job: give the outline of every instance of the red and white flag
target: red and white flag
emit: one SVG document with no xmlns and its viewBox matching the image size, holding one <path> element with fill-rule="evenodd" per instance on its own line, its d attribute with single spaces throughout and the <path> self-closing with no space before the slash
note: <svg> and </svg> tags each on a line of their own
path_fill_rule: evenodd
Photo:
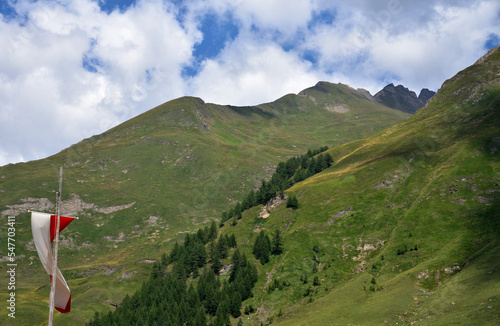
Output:
<svg viewBox="0 0 500 326">
<path fill-rule="evenodd" d="M 31 219 L 32 232 L 35 245 L 40 259 L 46 271 L 50 276 L 52 281 L 53 254 L 52 253 L 51 242 L 53 241 L 56 234 L 57 216 L 45 213 L 36 212 L 32 212 Z M 71 299 L 71 292 L 66 282 L 59 269 L 60 268 L 56 268 L 56 280 L 54 306 L 56 310 L 60 311 L 62 313 L 66 313 L 70 311 Z M 60 216 L 60 226 L 59 231 L 61 231 L 75 218 Z"/>
</svg>

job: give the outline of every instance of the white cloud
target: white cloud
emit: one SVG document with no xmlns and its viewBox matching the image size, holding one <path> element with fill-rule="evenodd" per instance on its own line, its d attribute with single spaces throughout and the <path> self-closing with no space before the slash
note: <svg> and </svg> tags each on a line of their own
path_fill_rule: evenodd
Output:
<svg viewBox="0 0 500 326">
<path fill-rule="evenodd" d="M 27 15 L 28 21 L 24 23 L 0 21 L 0 64 L 0 125 L 2 163 L 15 161 L 20 158 L 32 159 L 45 157 L 84 138 L 104 131 L 117 124 L 169 99 L 185 94 L 185 85 L 181 76 L 183 66 L 190 62 L 192 48 L 201 35 L 194 29 L 180 26 L 173 12 L 161 1 L 142 1 L 123 13 L 116 11 L 108 15 L 100 11 L 95 1 L 79 0 L 63 4 L 52 2 L 18 2 L 18 11 Z M 84 59 L 88 61 L 96 71 L 90 72 L 83 68 Z M 44 133 L 38 132 L 43 127 Z"/>
<path fill-rule="evenodd" d="M 255 39 L 250 35 L 241 35 L 237 40 L 223 51 L 216 59 L 207 60 L 203 63 L 201 72 L 192 81 L 192 87 L 194 94 L 209 102 L 213 102 L 221 104 L 244 105 L 258 104 L 272 100 L 288 93 L 295 93 L 318 82 L 318 75 L 310 71 L 310 64 L 302 61 L 294 53 L 286 52 L 279 46 L 271 42 L 260 39 Z"/>
<path fill-rule="evenodd" d="M 423 87 L 438 88 L 443 81 L 474 62 L 485 51 L 483 47 L 488 35 L 499 32 L 500 2 L 493 0 L 459 1 L 359 0 L 348 1 L 334 0 L 236 0 L 189 0 L 177 5 L 165 0 L 139 0 L 125 11 L 101 12 L 96 0 L 37 1 L 21 0 L 14 3 L 21 18 L 0 21 L 0 164 L 43 157 L 56 152 L 84 138 L 104 131 L 121 122 L 168 100 L 185 95 L 201 96 L 207 102 L 237 105 L 250 105 L 271 101 L 287 93 L 296 92 L 313 85 L 320 80 L 346 83 L 354 87 L 363 87 L 374 93 L 390 82 L 401 83 L 416 91 Z M 202 61 L 198 75 L 185 77 L 182 69 L 194 62 L 193 49 L 203 39 L 200 18 L 208 12 L 213 13 L 224 19 L 234 19 L 234 25 L 239 27 L 238 36 L 224 45 L 222 51 L 214 57 Z M 315 15 L 326 10 L 332 11 L 333 22 L 311 21 Z M 312 53 L 318 61 L 311 63 L 303 58 Z M 47 128 L 45 133 L 35 132 L 41 128 Z"/>
<path fill-rule="evenodd" d="M 416 7 L 415 3 L 399 1 L 380 1 L 373 3 L 371 9 L 361 10 L 354 8 L 343 8 L 333 25 L 321 25 L 310 31 L 301 47 L 318 52 L 319 58 L 319 69 L 333 71 L 345 74 L 356 87 L 366 87 L 373 93 L 390 82 L 401 83 L 418 92 L 422 88 L 438 89 L 443 81 L 471 64 L 485 52 L 484 44 L 488 35 L 498 30 L 499 22 L 500 3 L 493 1 L 477 1 L 460 6 L 446 5 L 436 1 L 434 6 Z M 409 9 L 414 9 L 417 15 L 408 14 Z"/>
<path fill-rule="evenodd" d="M 407 86 L 418 90 L 423 87 L 439 88 L 443 81 L 471 64 L 485 53 L 484 44 L 488 35 L 498 27 L 498 15 L 500 8 L 500 4 L 493 2 L 483 2 L 478 5 L 474 4 L 469 7 L 435 7 L 435 20 L 427 22 L 425 26 L 417 30 L 407 30 L 395 35 L 386 35 L 383 31 L 379 31 L 374 35 L 373 40 L 369 47 L 371 57 L 365 68 L 369 69 L 372 76 L 379 75 L 384 71 L 388 71 L 400 77 L 401 81 Z"/>
<path fill-rule="evenodd" d="M 297 29 L 306 25 L 311 18 L 314 5 L 311 1 L 295 0 L 260 0 L 246 1 L 242 0 L 235 2 L 234 7 L 237 16 L 249 26 L 253 24 L 261 28 L 276 29 L 285 34 L 292 33 Z"/>
</svg>

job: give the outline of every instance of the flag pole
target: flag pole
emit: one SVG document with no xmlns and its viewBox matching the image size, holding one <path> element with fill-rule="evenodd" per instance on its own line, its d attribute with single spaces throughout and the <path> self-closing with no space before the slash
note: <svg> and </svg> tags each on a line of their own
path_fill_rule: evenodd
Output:
<svg viewBox="0 0 500 326">
<path fill-rule="evenodd" d="M 53 317 L 55 302 L 55 292 L 57 273 L 58 248 L 59 242 L 60 217 L 60 212 L 62 189 L 62 178 L 63 170 L 61 165 L 60 169 L 59 186 L 59 190 L 57 194 L 56 207 L 57 205 L 56 212 L 57 216 L 56 227 L 55 239 L 54 252 L 54 257 L 52 267 L 52 271 L 51 288 L 49 300 L 49 319 L 48 326 L 52 326 L 53 321 Z"/>
</svg>

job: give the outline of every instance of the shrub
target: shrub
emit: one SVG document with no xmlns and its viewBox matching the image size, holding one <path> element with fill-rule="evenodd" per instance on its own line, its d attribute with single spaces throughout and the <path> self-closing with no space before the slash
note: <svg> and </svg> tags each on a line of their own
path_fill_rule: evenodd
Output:
<svg viewBox="0 0 500 326">
<path fill-rule="evenodd" d="M 290 196 L 287 201 L 286 206 L 288 208 L 293 208 L 291 209 L 295 210 L 299 208 L 299 206 L 298 200 L 295 195 L 290 195 Z"/>
</svg>

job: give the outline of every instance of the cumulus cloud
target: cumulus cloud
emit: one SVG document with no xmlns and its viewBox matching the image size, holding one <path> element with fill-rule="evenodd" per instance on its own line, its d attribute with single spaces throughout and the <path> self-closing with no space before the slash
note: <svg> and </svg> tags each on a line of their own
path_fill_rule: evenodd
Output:
<svg viewBox="0 0 500 326">
<path fill-rule="evenodd" d="M 190 0 L 186 1 L 154 0 L 136 0 L 131 6 L 104 12 L 98 4 L 112 0 L 73 0 L 39 1 L 20 0 L 11 2 L 17 15 L 0 16 L 0 154 L 0 164 L 46 157 L 86 137 L 100 133 L 119 123 L 166 101 L 185 95 L 198 96 L 209 102 L 237 105 L 250 105 L 271 101 L 287 93 L 295 93 L 322 80 L 346 83 L 354 87 L 363 87 L 374 93 L 390 82 L 401 83 L 417 92 L 423 87 L 437 89 L 444 80 L 471 64 L 486 51 L 485 45 L 500 39 L 500 2 L 493 0 L 458 1 L 446 0 L 413 1 L 405 0 L 255 0 Z M 224 35 L 206 57 L 200 44 L 212 35 L 207 30 L 207 15 L 212 15 L 208 21 L 233 28 L 228 38 Z"/>
<path fill-rule="evenodd" d="M 183 66 L 189 63 L 193 46 L 202 37 L 196 29 L 180 25 L 172 8 L 160 1 L 141 1 L 124 12 L 114 11 L 108 15 L 100 10 L 96 2 L 79 0 L 65 3 L 19 2 L 16 9 L 20 15 L 14 19 L 0 21 L 0 45 L 1 49 L 0 72 L 0 111 L 2 164 L 15 161 L 21 157 L 28 159 L 39 158 L 52 154 L 84 138 L 104 131 L 117 124 L 169 99 L 183 95 L 185 91 L 182 75 Z"/>
<path fill-rule="evenodd" d="M 360 10 L 354 7 L 343 6 L 336 21 L 330 25 L 320 25 L 311 30 L 301 46 L 304 51 L 309 50 L 317 53 L 319 69 L 341 72 L 349 76 L 348 79 L 357 86 L 369 89 L 372 93 L 391 82 L 402 83 L 418 92 L 421 88 L 426 87 L 437 90 L 443 81 L 471 64 L 486 51 L 484 45 L 489 35 L 497 30 L 500 24 L 499 17 L 500 3 L 493 1 L 477 1 L 457 4 L 453 2 L 435 1 L 425 5 L 404 1 L 375 1 L 370 5 L 366 4 L 367 10 Z M 407 15 L 410 10 L 416 15 Z M 366 3 L 360 0 L 356 3 Z"/>
<path fill-rule="evenodd" d="M 242 0 L 234 2 L 234 8 L 237 17 L 244 21 L 246 26 L 257 26 L 260 28 L 277 30 L 284 34 L 293 33 L 298 28 L 306 26 L 311 18 L 314 5 L 312 1 L 292 0 L 261 0 L 247 1 Z"/>
<path fill-rule="evenodd" d="M 259 104 L 276 98 L 277 94 L 282 95 L 293 92 L 297 92 L 316 83 L 318 76 L 310 71 L 310 64 L 300 60 L 294 53 L 286 52 L 279 46 L 274 43 L 260 39 L 255 39 L 250 36 L 242 35 L 232 44 L 223 51 L 216 59 L 206 60 L 202 65 L 201 71 L 192 81 L 191 86 L 193 93 L 207 101 L 223 104 L 244 105 Z"/>
</svg>

